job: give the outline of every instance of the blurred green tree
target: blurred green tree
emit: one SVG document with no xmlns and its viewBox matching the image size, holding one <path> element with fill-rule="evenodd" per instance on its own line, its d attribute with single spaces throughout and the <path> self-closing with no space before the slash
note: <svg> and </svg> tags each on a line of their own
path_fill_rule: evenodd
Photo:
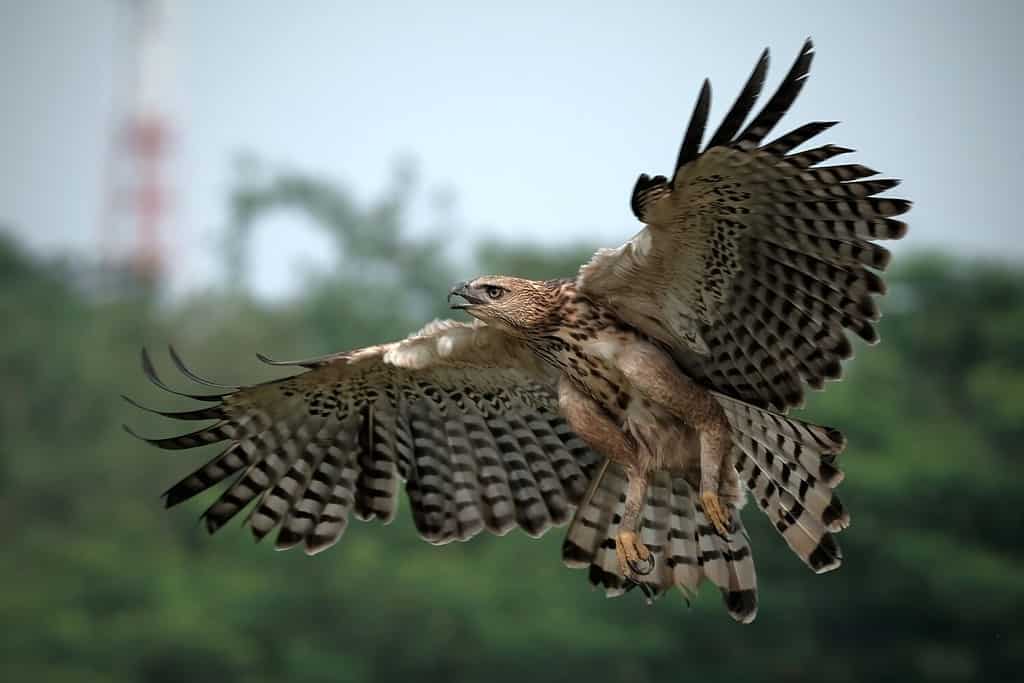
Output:
<svg viewBox="0 0 1024 683">
<path fill-rule="evenodd" d="M 1024 628 L 1015 611 L 1024 601 L 1019 478 L 1024 381 L 1024 269 L 1007 265 L 965 262 L 934 254 L 907 259 L 892 276 L 882 344 L 849 364 L 848 379 L 811 401 L 810 417 L 842 427 L 850 436 L 842 494 L 853 515 L 853 527 L 841 536 L 847 560 L 839 571 L 819 578 L 806 571 L 756 509 L 747 510 L 763 595 L 759 620 L 749 628 L 732 624 L 709 589 L 690 608 L 674 593 L 649 608 L 633 595 L 610 602 L 589 590 L 584 574 L 561 567 L 559 532 L 535 542 L 518 533 L 442 547 L 422 544 L 405 516 L 390 527 L 355 525 L 335 549 L 314 558 L 255 547 L 236 528 L 209 540 L 194 523 L 203 501 L 166 514 L 157 497 L 162 487 L 194 468 L 204 455 L 170 458 L 125 436 L 117 426 L 126 419 L 144 433 L 167 434 L 168 426 L 121 403 L 119 392 L 175 409 L 174 402 L 145 389 L 137 359 L 139 345 L 176 342 L 201 373 L 246 384 L 273 376 L 273 370 L 240 358 L 260 350 L 282 357 L 312 355 L 402 336 L 443 310 L 448 281 L 479 272 L 513 272 L 532 277 L 570 276 L 591 251 L 583 245 L 556 250 L 484 242 L 468 273 L 458 272 L 434 235 L 412 240 L 404 229 L 408 184 L 363 207 L 331 184 L 295 173 L 242 182 L 232 195 L 238 243 L 263 212 L 282 205 L 305 211 L 337 239 L 339 266 L 333 275 L 311 280 L 302 301 L 271 305 L 247 295 L 243 285 L 160 306 L 150 297 L 96 295 L 84 286 L 80 269 L 30 256 L 9 239 L 0 240 L 0 310 L 10 324 L 0 343 L 5 391 L 0 394 L 0 512 L 8 530 L 0 564 L 0 679 L 55 681 L 499 681 L 585 679 L 638 682 L 684 676 L 706 681 L 827 678 L 835 680 L 1014 680 L 1024 664 Z M 229 282 L 245 283 L 240 259 Z"/>
</svg>

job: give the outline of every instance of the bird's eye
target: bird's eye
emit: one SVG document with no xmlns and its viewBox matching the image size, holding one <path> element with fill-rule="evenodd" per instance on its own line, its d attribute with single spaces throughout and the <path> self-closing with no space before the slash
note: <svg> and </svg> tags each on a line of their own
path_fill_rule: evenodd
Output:
<svg viewBox="0 0 1024 683">
<path fill-rule="evenodd" d="M 488 298 L 492 300 L 497 300 L 501 298 L 504 294 L 504 289 L 497 286 L 490 285 L 485 287 L 485 292 Z"/>
</svg>

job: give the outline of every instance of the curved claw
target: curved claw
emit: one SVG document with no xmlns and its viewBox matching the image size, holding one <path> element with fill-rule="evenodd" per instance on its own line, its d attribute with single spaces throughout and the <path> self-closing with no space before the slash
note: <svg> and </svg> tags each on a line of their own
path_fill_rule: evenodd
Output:
<svg viewBox="0 0 1024 683">
<path fill-rule="evenodd" d="M 654 589 L 649 585 L 645 583 L 637 581 L 631 578 L 625 578 L 625 589 L 627 592 L 635 588 L 639 588 L 644 595 L 645 601 L 648 605 L 652 604 L 657 595 Z"/>
<path fill-rule="evenodd" d="M 627 564 L 632 572 L 639 576 L 644 576 L 648 575 L 653 571 L 655 564 L 654 554 L 652 554 L 644 560 L 636 561 L 627 558 Z"/>
<path fill-rule="evenodd" d="M 711 523 L 716 533 L 723 539 L 728 539 L 732 525 L 732 521 L 727 507 L 723 506 L 718 495 L 711 491 L 703 491 L 700 496 L 704 514 Z"/>
</svg>

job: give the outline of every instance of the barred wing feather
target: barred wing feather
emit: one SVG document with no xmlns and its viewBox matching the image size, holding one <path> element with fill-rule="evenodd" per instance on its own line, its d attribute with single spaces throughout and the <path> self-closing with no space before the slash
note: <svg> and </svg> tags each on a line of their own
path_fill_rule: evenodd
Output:
<svg viewBox="0 0 1024 683">
<path fill-rule="evenodd" d="M 398 485 L 404 479 L 414 521 L 421 536 L 434 544 L 467 539 L 486 529 L 501 535 L 518 526 L 535 537 L 569 520 L 599 458 L 576 437 L 558 413 L 554 378 L 515 342 L 493 327 L 438 320 L 404 341 L 293 363 L 307 370 L 284 379 L 242 388 L 218 386 L 191 373 L 172 350 L 172 360 L 188 378 L 224 390 L 217 393 L 187 396 L 211 404 L 193 411 L 160 414 L 181 420 L 214 420 L 211 425 L 178 437 L 145 440 L 164 449 L 185 449 L 213 443 L 226 444 L 216 457 L 170 488 L 165 495 L 168 508 L 229 480 L 233 480 L 202 516 L 212 534 L 249 506 L 247 523 L 258 540 L 276 529 L 278 549 L 302 545 L 311 554 L 337 543 L 352 518 L 391 520 L 396 513 Z M 158 378 L 147 354 L 143 353 L 144 372 L 160 387 L 173 391 Z"/>
<path fill-rule="evenodd" d="M 884 282 L 875 272 L 887 267 L 890 253 L 874 241 L 903 237 L 907 226 L 894 218 L 909 209 L 910 202 L 876 196 L 899 183 L 893 179 L 863 180 L 877 172 L 859 164 L 817 165 L 850 149 L 829 145 L 794 153 L 793 149 L 835 124 L 813 121 L 769 143 L 763 140 L 797 97 L 809 72 L 814 47 L 809 39 L 775 94 L 745 128 L 740 127 L 755 105 L 768 65 L 766 50 L 740 95 L 706 149 L 698 151 L 710 104 L 710 85 L 704 84 L 683 142 L 673 178 L 640 176 L 634 189 L 631 207 L 646 227 L 620 248 L 599 250 L 577 275 L 580 291 L 609 303 L 626 320 L 672 350 L 678 362 L 693 378 L 726 395 L 780 411 L 802 404 L 805 384 L 817 388 L 841 375 L 841 361 L 853 355 L 847 330 L 872 344 L 878 340 L 874 325 L 880 315 L 873 296 L 884 292 Z"/>
</svg>

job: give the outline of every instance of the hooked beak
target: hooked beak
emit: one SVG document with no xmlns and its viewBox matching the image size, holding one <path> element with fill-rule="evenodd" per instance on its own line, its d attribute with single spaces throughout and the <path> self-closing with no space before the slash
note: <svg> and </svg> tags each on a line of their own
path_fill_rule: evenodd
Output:
<svg viewBox="0 0 1024 683">
<path fill-rule="evenodd" d="M 459 310 L 468 309 L 476 305 L 486 303 L 482 299 L 474 295 L 471 288 L 467 282 L 459 282 L 451 288 L 448 297 L 448 301 L 450 308 Z M 453 302 L 452 296 L 460 298 Z"/>
</svg>

